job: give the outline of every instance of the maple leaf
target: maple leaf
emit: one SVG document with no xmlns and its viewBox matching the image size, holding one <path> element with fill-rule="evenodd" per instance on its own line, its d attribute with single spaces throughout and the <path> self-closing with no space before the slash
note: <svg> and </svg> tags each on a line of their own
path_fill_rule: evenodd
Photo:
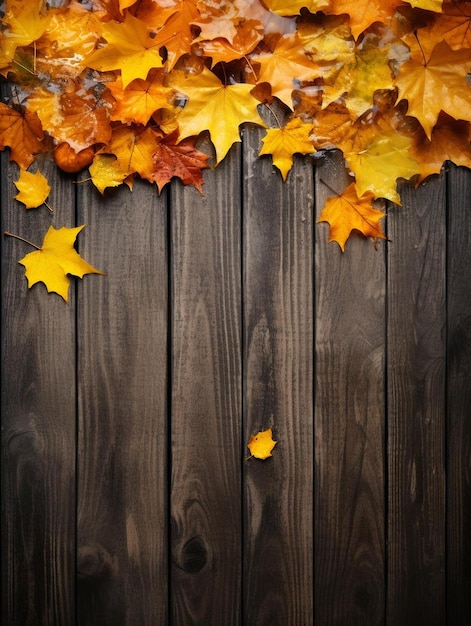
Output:
<svg viewBox="0 0 471 626">
<path fill-rule="evenodd" d="M 251 452 L 251 456 L 259 459 L 264 460 L 272 456 L 272 451 L 277 442 L 272 439 L 272 428 L 268 428 L 267 430 L 258 432 L 256 435 L 251 435 L 247 446 Z"/>
<path fill-rule="evenodd" d="M 443 165 L 446 160 L 452 161 L 455 165 L 471 168 L 471 129 L 469 123 L 462 120 L 455 120 L 442 112 L 433 130 L 430 141 L 422 130 L 414 137 L 410 155 L 420 164 L 420 175 L 417 184 L 428 176 L 434 174 L 439 174 Z"/>
<path fill-rule="evenodd" d="M 263 38 L 263 26 L 258 20 L 248 19 L 246 20 L 239 20 L 234 26 L 236 33 L 231 41 L 220 37 L 209 40 L 205 39 L 201 35 L 194 40 L 194 45 L 203 55 L 211 58 L 213 66 L 222 61 L 229 62 L 241 58 L 250 53 Z"/>
<path fill-rule="evenodd" d="M 113 82 L 107 84 L 115 100 L 110 115 L 110 120 L 119 120 L 125 123 L 134 122 L 145 125 L 157 110 L 163 108 L 167 108 L 172 109 L 172 103 L 175 92 L 174 90 L 163 85 L 163 71 L 159 70 L 151 70 L 146 80 L 142 79 L 134 79 L 124 90 L 121 78 Z"/>
<path fill-rule="evenodd" d="M 429 138 L 441 110 L 447 113 L 456 119 L 461 119 L 464 115 L 471 120 L 471 90 L 466 81 L 467 74 L 471 66 L 471 50 L 452 50 L 446 42 L 441 42 L 435 46 L 428 58 L 423 55 L 423 51 L 418 40 L 416 46 L 422 56 L 418 59 L 414 58 L 401 65 L 396 81 L 399 99 L 405 98 L 408 102 L 408 114 L 417 118 L 420 122 Z"/>
<path fill-rule="evenodd" d="M 292 92 L 301 81 L 307 81 L 315 78 L 315 72 L 311 58 L 306 53 L 301 39 L 296 35 L 289 34 L 280 38 L 272 52 L 258 55 L 254 58 L 260 65 L 259 82 L 270 82 L 272 95 L 276 96 L 289 107 L 292 108 Z"/>
<path fill-rule="evenodd" d="M 263 4 L 269 9 L 275 13 L 285 16 L 293 16 L 299 14 L 302 8 L 307 8 L 311 13 L 315 13 L 328 7 L 330 3 L 329 0 L 262 0 Z"/>
<path fill-rule="evenodd" d="M 292 166 L 294 153 L 307 154 L 312 153 L 314 149 L 310 134 L 312 130 L 312 124 L 302 122 L 301 118 L 293 118 L 282 128 L 269 128 L 265 136 L 262 141 L 263 145 L 258 155 L 272 154 L 273 158 L 273 163 L 280 171 L 285 181 Z"/>
<path fill-rule="evenodd" d="M 426 29 L 422 28 L 420 31 L 421 42 L 424 34 L 436 43 L 438 43 L 443 40 L 447 42 L 451 48 L 457 50 L 471 47 L 471 2 L 454 1 L 446 3 L 441 14 L 437 14 L 434 20 Z"/>
<path fill-rule="evenodd" d="M 199 75 L 195 76 L 179 71 L 174 71 L 170 76 L 170 85 L 189 97 L 189 100 L 184 107 L 178 118 L 181 139 L 197 135 L 204 130 L 209 130 L 212 142 L 216 151 L 217 162 L 221 161 L 225 156 L 234 142 L 240 141 L 239 126 L 247 121 L 264 126 L 257 109 L 259 103 L 250 93 L 253 85 L 236 83 L 228 85 L 222 84 L 218 77 L 206 68 Z"/>
<path fill-rule="evenodd" d="M 128 12 L 123 22 L 109 22 L 102 25 L 102 35 L 107 43 L 103 48 L 99 48 L 88 57 L 87 62 L 90 67 L 104 71 L 120 69 L 124 88 L 133 80 L 137 78 L 145 79 L 150 69 L 162 67 L 163 63 L 159 52 L 162 42 L 156 37 L 152 38 L 148 26 Z"/>
<path fill-rule="evenodd" d="M 351 183 L 342 193 L 328 198 L 325 206 L 317 222 L 328 222 L 330 226 L 329 235 L 329 242 L 336 241 L 343 252 L 347 241 L 353 230 L 359 231 L 366 237 L 372 238 L 375 243 L 378 238 L 387 239 L 379 222 L 385 215 L 385 213 L 373 207 L 372 202 L 374 198 L 372 193 L 367 192 L 359 198 L 355 187 L 355 183 Z"/>
<path fill-rule="evenodd" d="M 200 14 L 197 8 L 197 0 L 180 0 L 176 5 L 174 10 L 161 29 L 156 33 L 154 41 L 157 46 L 165 46 L 167 53 L 167 64 L 169 70 L 173 68 L 175 64 L 182 55 L 190 52 L 191 44 L 193 40 L 193 33 L 191 28 L 191 24 L 197 21 Z"/>
<path fill-rule="evenodd" d="M 86 225 L 82 225 L 74 228 L 63 227 L 59 229 L 50 226 L 44 238 L 42 247 L 28 254 L 19 261 L 26 269 L 25 273 L 29 288 L 40 281 L 45 284 L 47 291 L 57 293 L 67 302 L 70 280 L 67 275 L 70 274 L 81 278 L 86 274 L 92 273 L 99 274 L 104 274 L 86 262 L 73 247 L 78 234 Z"/>
<path fill-rule="evenodd" d="M 106 188 L 120 186 L 127 177 L 129 175 L 127 171 L 122 170 L 116 156 L 104 154 L 97 154 L 94 158 L 92 163 L 89 168 L 90 176 L 93 183 L 98 190 L 103 194 Z"/>
<path fill-rule="evenodd" d="M 395 13 L 398 7 L 404 4 L 401 0 L 331 0 L 330 5 L 326 12 L 338 15 L 345 13 L 350 16 L 350 29 L 356 40 L 364 30 L 376 22 L 386 23 Z"/>
<path fill-rule="evenodd" d="M 15 199 L 24 204 L 27 209 L 36 208 L 44 204 L 45 204 L 51 189 L 45 176 L 39 171 L 35 172 L 34 174 L 25 170 L 21 170 L 19 179 L 14 183 L 19 192 L 15 197 Z"/>
<path fill-rule="evenodd" d="M 170 136 L 163 138 L 157 144 L 153 157 L 155 165 L 150 178 L 155 181 L 160 192 L 165 184 L 169 182 L 174 177 L 179 178 L 183 183 L 192 185 L 202 192 L 203 179 L 202 170 L 209 167 L 207 166 L 208 155 L 202 153 L 195 148 L 195 139 L 186 139 L 175 145 L 174 140 L 175 133 Z"/>
<path fill-rule="evenodd" d="M 433 11 L 438 12 L 442 12 L 442 4 L 443 0 L 404 0 L 413 7 L 416 8 Z"/>
<path fill-rule="evenodd" d="M 48 21 L 48 16 L 42 13 L 43 0 L 13 1 L 10 0 L 7 4 L 7 10 L 2 20 L 5 30 L 2 34 L 6 47 L 6 52 L 13 52 L 18 47 L 27 46 L 36 41 L 42 34 L 46 28 Z"/>
<path fill-rule="evenodd" d="M 393 202 L 400 203 L 399 195 L 396 188 L 398 178 L 409 179 L 420 172 L 418 164 L 409 154 L 412 143 L 411 138 L 395 132 L 388 133 L 378 133 L 366 148 L 357 152 L 350 152 L 344 154 L 349 167 L 355 175 L 355 185 L 359 198 L 370 190 L 376 198 L 380 197 L 388 199 Z"/>
<path fill-rule="evenodd" d="M 28 99 L 28 108 L 37 114 L 41 121 L 43 128 L 59 142 L 66 142 L 77 152 L 97 143 L 106 143 L 111 135 L 111 130 L 109 124 L 109 105 L 105 100 L 96 98 L 92 90 L 86 89 L 80 81 L 64 80 L 61 83 L 62 92 L 58 92 L 57 88 L 53 87 L 49 91 L 41 87 L 36 88 Z"/>
<path fill-rule="evenodd" d="M 18 107 L 12 108 L 3 103 L 0 103 L 0 149 L 4 149 L 7 145 L 11 150 L 11 160 L 15 161 L 22 169 L 27 169 L 34 160 L 34 155 L 47 149 L 43 141 L 44 135 L 40 120 L 36 114 L 29 110 Z"/>
<path fill-rule="evenodd" d="M 142 177 L 153 183 L 154 160 L 153 156 L 158 144 L 158 137 L 154 131 L 150 128 L 134 127 L 129 127 L 123 125 L 113 129 L 111 140 L 106 146 L 101 149 L 100 153 L 115 155 L 119 169 L 126 177 L 130 174 L 137 173 Z"/>
</svg>

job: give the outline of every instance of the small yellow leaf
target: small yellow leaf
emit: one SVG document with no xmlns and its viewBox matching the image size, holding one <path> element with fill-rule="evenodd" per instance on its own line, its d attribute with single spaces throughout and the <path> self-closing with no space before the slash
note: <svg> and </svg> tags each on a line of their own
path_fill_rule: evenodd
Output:
<svg viewBox="0 0 471 626">
<path fill-rule="evenodd" d="M 272 428 L 268 428 L 267 430 L 259 432 L 255 435 L 251 436 L 247 445 L 253 457 L 264 460 L 272 455 L 271 452 L 276 444 L 277 442 L 272 439 Z"/>
<path fill-rule="evenodd" d="M 27 209 L 36 208 L 44 204 L 51 190 L 47 180 L 41 172 L 31 173 L 25 170 L 21 170 L 20 177 L 17 181 L 13 181 L 19 192 L 15 197 L 15 199 L 24 204 Z"/>
<path fill-rule="evenodd" d="M 89 167 L 91 179 L 96 188 L 103 194 L 106 188 L 119 186 L 124 180 L 129 173 L 122 171 L 118 161 L 114 155 L 99 154 L 94 157 L 93 163 Z"/>
<path fill-rule="evenodd" d="M 260 155 L 269 154 L 273 155 L 273 163 L 280 171 L 285 181 L 293 163 L 293 157 L 294 153 L 307 154 L 315 152 L 312 140 L 310 138 L 310 134 L 313 128 L 312 124 L 305 123 L 299 118 L 294 118 L 288 122 L 284 128 L 271 128 L 267 130 L 267 134 L 263 139 L 263 146 L 259 153 Z"/>
<path fill-rule="evenodd" d="M 82 278 L 84 274 L 92 273 L 103 274 L 85 261 L 74 248 L 74 243 L 78 234 L 86 225 L 82 225 L 74 228 L 63 227 L 59 229 L 50 226 L 44 238 L 42 248 L 28 254 L 18 262 L 26 268 L 25 274 L 30 288 L 38 282 L 42 282 L 46 285 L 47 291 L 57 293 L 67 302 L 68 298 L 68 291 L 70 280 L 66 274 L 70 274 Z"/>
</svg>

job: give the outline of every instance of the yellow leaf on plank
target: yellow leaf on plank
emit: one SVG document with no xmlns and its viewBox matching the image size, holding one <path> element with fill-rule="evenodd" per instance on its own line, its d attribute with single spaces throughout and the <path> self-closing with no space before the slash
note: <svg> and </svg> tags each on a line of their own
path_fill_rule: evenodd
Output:
<svg viewBox="0 0 471 626">
<path fill-rule="evenodd" d="M 81 278 L 88 273 L 103 274 L 83 259 L 74 248 L 74 243 L 78 234 L 86 225 L 82 225 L 74 228 L 63 227 L 59 229 L 50 226 L 44 238 L 43 246 L 37 250 L 28 254 L 18 262 L 26 268 L 25 274 L 30 288 L 38 282 L 42 282 L 46 285 L 47 291 L 57 293 L 67 302 L 70 280 L 67 275 L 70 274 Z"/>
<path fill-rule="evenodd" d="M 341 194 L 328 198 L 325 206 L 317 222 L 328 222 L 330 226 L 329 237 L 329 242 L 336 241 L 343 252 L 347 240 L 353 230 L 357 230 L 366 237 L 371 237 L 375 242 L 377 238 L 386 239 L 381 227 L 379 220 L 384 217 L 385 213 L 376 209 L 372 206 L 373 194 L 367 193 L 359 199 L 355 187 L 355 183 L 351 183 Z"/>
<path fill-rule="evenodd" d="M 40 207 L 39 206 L 45 204 L 51 189 L 45 176 L 39 171 L 32 173 L 25 170 L 21 170 L 19 179 L 14 183 L 19 192 L 15 197 L 15 199 L 24 204 L 27 209 Z"/>
<path fill-rule="evenodd" d="M 272 428 L 268 428 L 267 430 L 258 432 L 257 434 L 251 436 L 247 445 L 253 457 L 264 460 L 272 455 L 271 452 L 276 444 L 277 442 L 272 439 Z"/>
<path fill-rule="evenodd" d="M 271 154 L 273 157 L 273 163 L 280 171 L 285 181 L 293 163 L 293 156 L 295 153 L 308 154 L 316 151 L 309 136 L 313 128 L 312 124 L 305 123 L 299 118 L 293 118 L 282 128 L 268 128 L 266 136 L 262 139 L 263 145 L 260 151 L 259 155 Z"/>
<path fill-rule="evenodd" d="M 106 188 L 119 186 L 129 174 L 127 171 L 123 171 L 115 155 L 99 154 L 94 157 L 93 163 L 90 165 L 89 170 L 91 179 L 96 188 L 103 194 Z"/>
</svg>

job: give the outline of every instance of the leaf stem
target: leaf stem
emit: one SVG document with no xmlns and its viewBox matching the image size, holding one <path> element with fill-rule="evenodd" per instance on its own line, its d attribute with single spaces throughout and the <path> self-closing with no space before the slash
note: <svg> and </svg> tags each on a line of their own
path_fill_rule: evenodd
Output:
<svg viewBox="0 0 471 626">
<path fill-rule="evenodd" d="M 326 181 L 321 178 L 322 179 L 319 179 L 321 183 L 325 185 L 335 196 L 340 197 L 341 194 L 340 194 L 331 187 Z"/>
<path fill-rule="evenodd" d="M 280 129 L 282 128 L 282 125 L 276 113 L 273 109 L 268 103 L 264 103 L 264 104 L 268 109 L 270 112 L 274 117 L 277 124 Z"/>
<path fill-rule="evenodd" d="M 54 211 L 54 209 L 46 202 L 44 202 L 44 205 L 48 208 L 51 213 L 55 212 Z"/>
<path fill-rule="evenodd" d="M 7 231 L 6 232 L 5 230 L 4 235 L 9 236 L 24 242 L 37 249 L 38 250 L 42 249 L 41 248 L 35 244 L 28 240 L 22 237 Z"/>
</svg>

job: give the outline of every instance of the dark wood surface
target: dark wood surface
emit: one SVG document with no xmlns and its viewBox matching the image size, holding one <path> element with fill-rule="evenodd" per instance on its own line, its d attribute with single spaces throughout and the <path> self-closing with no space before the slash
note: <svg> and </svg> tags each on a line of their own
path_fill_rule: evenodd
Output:
<svg viewBox="0 0 471 626">
<path fill-rule="evenodd" d="M 327 244 L 327 224 L 315 224 L 330 186 L 340 192 L 347 181 L 340 155 L 330 154 L 315 167 L 311 159 L 299 157 L 285 184 L 268 157 L 257 159 L 261 130 L 246 128 L 240 144 L 216 170 L 205 172 L 204 195 L 175 181 L 161 194 L 145 183 L 100 194 L 87 182 L 75 184 L 44 160 L 38 166 L 51 179 L 53 215 L 45 207 L 27 211 L 14 200 L 18 167 L 1 154 L 2 228 L 40 244 L 48 226 L 88 225 L 78 236 L 77 248 L 86 260 L 107 273 L 72 280 L 69 305 L 39 284 L 28 291 L 23 267 L 16 262 L 32 249 L 21 241 L 2 236 L 2 622 L 12 626 L 184 626 L 197 625 L 364 626 L 465 626 L 471 622 L 471 287 L 470 217 L 471 171 L 453 167 L 418 189 L 403 186 L 403 207 L 390 209 L 386 228 L 391 242 L 374 245 L 354 235 L 343 255 L 336 243 Z M 249 436 L 272 425 L 277 444 L 269 460 L 247 459 Z"/>
</svg>

